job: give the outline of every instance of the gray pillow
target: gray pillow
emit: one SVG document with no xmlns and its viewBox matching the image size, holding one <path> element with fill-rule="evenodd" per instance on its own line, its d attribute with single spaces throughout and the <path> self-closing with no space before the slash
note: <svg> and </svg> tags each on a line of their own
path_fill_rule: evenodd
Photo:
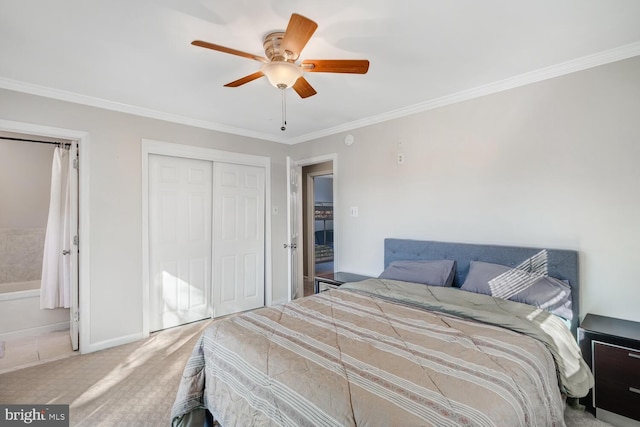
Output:
<svg viewBox="0 0 640 427">
<path fill-rule="evenodd" d="M 453 260 L 416 260 L 414 261 L 394 261 L 380 274 L 379 278 L 419 283 L 435 286 L 442 286 L 449 287 L 453 282 L 456 262 Z"/>
<path fill-rule="evenodd" d="M 472 292 L 490 295 L 538 307 L 569 320 L 573 317 L 570 285 L 561 280 L 548 276 L 532 274 L 526 271 L 502 265 L 475 261 L 471 261 L 469 272 L 461 289 Z"/>
</svg>

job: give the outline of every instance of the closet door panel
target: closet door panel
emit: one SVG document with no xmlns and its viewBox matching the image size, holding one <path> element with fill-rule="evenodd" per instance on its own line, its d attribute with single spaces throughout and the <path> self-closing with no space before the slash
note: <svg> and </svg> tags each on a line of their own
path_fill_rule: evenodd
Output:
<svg viewBox="0 0 640 427">
<path fill-rule="evenodd" d="M 214 229 L 213 252 L 214 256 L 213 273 L 213 301 L 214 317 L 252 309 L 264 306 L 265 214 L 265 168 L 242 165 L 222 163 L 214 163 L 214 210 L 213 225 Z"/>
<path fill-rule="evenodd" d="M 208 161 L 149 154 L 149 257 L 150 299 L 149 304 L 151 332 L 211 317 L 211 305 L 212 215 L 213 162 Z"/>
</svg>

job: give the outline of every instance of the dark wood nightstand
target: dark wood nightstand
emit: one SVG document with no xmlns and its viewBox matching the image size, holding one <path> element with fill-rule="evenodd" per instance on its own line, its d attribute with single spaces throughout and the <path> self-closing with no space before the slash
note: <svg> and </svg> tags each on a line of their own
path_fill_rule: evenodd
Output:
<svg viewBox="0 0 640 427">
<path fill-rule="evenodd" d="M 595 378 L 595 386 L 586 398 L 581 399 L 581 403 L 599 418 L 617 424 L 625 420 L 619 418 L 624 417 L 640 421 L 640 323 L 597 315 L 587 314 L 578 328 L 578 340 L 584 359 L 591 369 Z"/>
<path fill-rule="evenodd" d="M 314 281 L 314 293 L 318 293 L 327 290 L 336 288 L 345 283 L 350 282 L 357 282 L 371 278 L 371 276 L 367 276 L 345 272 L 336 272 L 334 273 L 326 273 L 315 276 Z"/>
</svg>

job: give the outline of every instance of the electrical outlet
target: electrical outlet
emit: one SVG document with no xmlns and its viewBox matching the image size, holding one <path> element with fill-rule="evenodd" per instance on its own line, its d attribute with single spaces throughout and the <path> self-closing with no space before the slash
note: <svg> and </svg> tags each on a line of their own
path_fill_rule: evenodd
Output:
<svg viewBox="0 0 640 427">
<path fill-rule="evenodd" d="M 358 211 L 358 207 L 351 207 L 350 210 L 350 216 L 353 217 L 358 217 L 359 213 Z"/>
<path fill-rule="evenodd" d="M 397 164 L 402 165 L 400 164 L 404 164 L 405 158 L 404 153 L 397 153 Z"/>
</svg>

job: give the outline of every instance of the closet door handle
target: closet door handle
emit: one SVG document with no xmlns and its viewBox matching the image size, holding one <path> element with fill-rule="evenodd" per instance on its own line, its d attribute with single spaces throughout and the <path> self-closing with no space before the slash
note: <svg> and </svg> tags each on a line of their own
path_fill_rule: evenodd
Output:
<svg viewBox="0 0 640 427">
<path fill-rule="evenodd" d="M 640 359 L 640 354 L 634 353 L 628 353 L 628 356 L 634 358 Z"/>
</svg>

